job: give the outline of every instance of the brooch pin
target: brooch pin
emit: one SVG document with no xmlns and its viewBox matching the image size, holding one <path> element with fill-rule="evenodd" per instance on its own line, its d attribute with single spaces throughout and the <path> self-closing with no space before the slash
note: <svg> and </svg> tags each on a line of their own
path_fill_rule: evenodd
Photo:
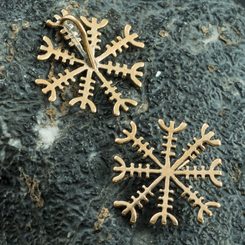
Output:
<svg viewBox="0 0 245 245">
<path fill-rule="evenodd" d="M 57 98 L 57 90 L 62 90 L 71 83 L 80 80 L 79 87 L 78 96 L 70 100 L 68 104 L 73 105 L 79 103 L 82 110 L 88 107 L 92 112 L 96 113 L 96 106 L 92 99 L 95 82 L 99 81 L 105 94 L 109 96 L 109 100 L 114 102 L 113 113 L 116 117 L 120 115 L 121 110 L 128 111 L 130 105 L 136 107 L 137 103 L 134 99 L 124 98 L 113 83 L 104 76 L 104 70 L 109 74 L 121 75 L 123 77 L 129 77 L 135 86 L 141 87 L 141 81 L 138 79 L 143 76 L 143 72 L 139 69 L 145 66 L 143 62 L 135 63 L 132 67 L 122 64 L 116 63 L 114 64 L 110 61 L 106 62 L 107 58 L 111 56 L 117 57 L 118 53 L 120 53 L 131 45 L 141 48 L 145 45 L 137 40 L 138 36 L 136 33 L 131 33 L 131 25 L 126 25 L 124 29 L 124 33 L 123 37 L 119 36 L 109 44 L 106 47 L 104 51 L 97 55 L 97 50 L 101 50 L 100 43 L 100 29 L 104 28 L 109 22 L 104 18 L 100 23 L 95 17 L 90 20 L 84 17 L 77 18 L 69 14 L 66 10 L 62 10 L 62 16 L 55 15 L 56 22 L 48 20 L 46 25 L 58 29 L 70 46 L 75 52 L 71 52 L 65 48 L 55 47 L 50 39 L 46 36 L 42 37 L 45 44 L 40 47 L 42 54 L 38 55 L 38 60 L 47 60 L 52 58 L 62 63 L 67 64 L 71 67 L 65 70 L 63 74 L 59 72 L 58 76 L 52 76 L 49 80 L 41 79 L 37 79 L 35 83 L 45 87 L 41 90 L 45 94 L 49 93 L 49 101 L 55 101 Z"/>
<path fill-rule="evenodd" d="M 221 171 L 217 169 L 217 166 L 222 164 L 220 159 L 215 159 L 207 169 L 203 166 L 197 167 L 189 167 L 190 163 L 204 150 L 206 145 L 215 146 L 221 146 L 221 141 L 213 138 L 215 132 L 209 131 L 207 133 L 208 125 L 204 124 L 201 129 L 201 138 L 194 138 L 194 144 L 188 144 L 188 149 L 184 150 L 184 153 L 174 161 L 171 159 L 176 155 L 173 150 L 177 147 L 174 143 L 177 139 L 174 135 L 184 130 L 188 124 L 182 122 L 179 126 L 175 127 L 175 122 L 171 121 L 168 127 L 163 120 L 159 120 L 160 128 L 167 133 L 163 138 L 167 142 L 162 144 L 164 149 L 161 153 L 165 161 L 160 160 L 154 153 L 148 142 L 143 143 L 143 137 L 137 137 L 137 127 L 135 123 L 131 122 L 132 131 L 122 130 L 126 137 L 116 139 L 116 143 L 121 144 L 132 142 L 132 146 L 138 150 L 138 152 L 143 154 L 143 159 L 148 159 L 147 164 L 141 164 L 136 165 L 132 163 L 128 166 L 120 156 L 115 156 L 115 161 L 120 165 L 112 168 L 118 175 L 112 179 L 114 183 L 123 180 L 126 175 L 132 176 L 137 175 L 141 178 L 151 178 L 153 182 L 148 186 L 142 185 L 142 191 L 138 190 L 136 196 L 132 196 L 130 201 L 115 201 L 114 206 L 123 208 L 122 215 L 130 214 L 130 223 L 135 223 L 137 220 L 137 213 L 136 208 L 143 208 L 144 203 L 149 201 L 149 197 L 154 195 L 153 191 L 160 185 L 159 203 L 158 206 L 161 210 L 153 215 L 150 220 L 150 224 L 155 224 L 159 218 L 162 224 L 166 224 L 168 217 L 174 225 L 178 225 L 177 218 L 169 211 L 173 209 L 172 202 L 174 201 L 173 196 L 172 183 L 182 191 L 182 196 L 186 196 L 191 204 L 199 209 L 197 216 L 197 220 L 202 224 L 204 220 L 204 213 L 210 216 L 212 215 L 211 207 L 220 207 L 219 203 L 212 201 L 205 201 L 203 197 L 198 195 L 198 191 L 193 191 L 192 186 L 186 186 L 181 179 L 182 178 L 187 180 L 191 177 L 195 179 L 208 177 L 214 185 L 221 187 L 222 183 L 215 177 L 222 175 Z"/>
</svg>

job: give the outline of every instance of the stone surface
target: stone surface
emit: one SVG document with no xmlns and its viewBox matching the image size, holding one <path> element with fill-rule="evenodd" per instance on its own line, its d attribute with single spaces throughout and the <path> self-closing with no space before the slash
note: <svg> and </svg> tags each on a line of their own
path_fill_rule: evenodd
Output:
<svg viewBox="0 0 245 245">
<path fill-rule="evenodd" d="M 245 15 L 244 2 L 227 0 L 186 1 L 138 0 L 129 1 L 97 0 L 72 1 L 38 0 L 0 0 L 0 88 L 1 92 L 0 109 L 0 244 L 7 244 L 153 244 L 244 244 L 244 197 L 245 185 L 244 176 L 245 166 L 244 162 L 245 124 L 244 110 L 245 106 L 245 28 Z M 206 218 L 204 225 L 199 225 L 196 220 L 196 210 L 192 210 L 187 202 L 176 194 L 174 214 L 178 217 L 179 227 L 157 225 L 153 226 L 147 225 L 154 206 L 153 201 L 142 211 L 137 224 L 131 226 L 128 222 L 128 217 L 122 217 L 119 210 L 113 208 L 112 204 L 115 199 L 125 199 L 140 186 L 140 181 L 126 181 L 114 186 L 111 181 L 112 177 L 113 155 L 124 154 L 128 160 L 138 161 L 128 146 L 119 146 L 114 143 L 115 136 L 133 119 L 139 126 L 139 132 L 160 151 L 161 132 L 155 125 L 159 118 L 187 122 L 190 128 L 178 137 L 183 145 L 199 133 L 199 129 L 203 122 L 208 122 L 222 141 L 222 147 L 206 151 L 205 156 L 196 161 L 208 163 L 214 158 L 219 157 L 223 159 L 223 187 L 217 190 L 207 181 L 199 185 L 192 183 L 211 200 L 218 200 L 223 207 L 214 210 L 214 217 Z M 135 31 L 139 33 L 146 46 L 144 50 L 132 50 L 121 57 L 121 61 L 129 64 L 137 60 L 146 60 L 145 74 L 142 91 L 137 90 L 126 83 L 117 85 L 140 102 L 138 107 L 118 118 L 112 117 L 112 107 L 98 87 L 96 91 L 95 102 L 99 105 L 97 115 L 84 111 L 80 111 L 78 107 L 68 108 L 55 103 L 50 104 L 33 81 L 38 77 L 45 77 L 49 70 L 49 63 L 37 62 L 36 57 L 44 34 L 53 35 L 52 31 L 45 27 L 44 22 L 63 8 L 68 8 L 72 13 L 100 18 L 108 18 L 110 22 L 104 31 L 103 44 L 107 43 L 120 33 L 126 23 L 132 24 Z M 107 209 L 107 215 L 101 220 L 102 211 Z"/>
</svg>

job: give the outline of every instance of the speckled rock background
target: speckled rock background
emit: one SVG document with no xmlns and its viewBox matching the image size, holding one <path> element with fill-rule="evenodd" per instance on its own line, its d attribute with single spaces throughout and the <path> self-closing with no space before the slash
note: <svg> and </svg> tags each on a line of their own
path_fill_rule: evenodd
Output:
<svg viewBox="0 0 245 245">
<path fill-rule="evenodd" d="M 245 244 L 244 230 L 245 156 L 244 152 L 245 136 L 244 98 L 245 94 L 245 6 L 244 1 L 187 0 L 183 1 L 145 0 L 84 0 L 76 1 L 60 0 L 0 0 L 0 135 L 0 244 L 130 244 Z M 123 113 L 118 119 L 112 116 L 112 106 L 99 88 L 96 88 L 95 101 L 98 106 L 98 114 L 93 114 L 87 111 L 82 111 L 76 106 L 70 109 L 62 99 L 56 103 L 50 104 L 34 81 L 37 77 L 46 77 L 50 69 L 50 62 L 37 62 L 36 58 L 44 34 L 54 38 L 54 32 L 45 27 L 44 22 L 62 9 L 66 8 L 75 14 L 109 19 L 110 23 L 103 31 L 102 47 L 120 33 L 126 23 L 130 23 L 146 45 L 145 50 L 131 49 L 121 55 L 117 60 L 129 64 L 142 60 L 146 62 L 145 73 L 142 90 L 136 89 L 126 82 L 116 79 L 117 85 L 124 93 L 140 102 L 138 107 L 130 109 L 130 113 Z M 143 184 L 147 184 L 150 180 L 128 179 L 116 185 L 112 185 L 114 154 L 121 154 L 128 161 L 139 162 L 140 157 L 128 146 L 115 145 L 114 140 L 132 119 L 138 124 L 139 134 L 145 137 L 160 152 L 163 139 L 157 124 L 158 118 L 163 118 L 168 122 L 175 119 L 179 124 L 183 119 L 189 126 L 186 131 L 178 135 L 177 153 L 195 136 L 199 136 L 202 123 L 207 122 L 222 141 L 222 146 L 218 148 L 209 148 L 196 162 L 208 165 L 215 158 L 223 158 L 223 188 L 215 189 L 209 181 L 189 181 L 197 190 L 209 200 L 218 200 L 223 207 L 214 210 L 214 214 L 211 218 L 205 217 L 205 223 L 201 225 L 196 222 L 197 210 L 191 208 L 187 201 L 180 196 L 180 192 L 176 189 L 173 214 L 178 218 L 179 226 L 148 225 L 149 219 L 156 210 L 157 199 L 153 198 L 140 212 L 137 224 L 130 226 L 128 217 L 121 216 L 120 210 L 113 207 L 113 200 L 126 200 Z"/>
</svg>

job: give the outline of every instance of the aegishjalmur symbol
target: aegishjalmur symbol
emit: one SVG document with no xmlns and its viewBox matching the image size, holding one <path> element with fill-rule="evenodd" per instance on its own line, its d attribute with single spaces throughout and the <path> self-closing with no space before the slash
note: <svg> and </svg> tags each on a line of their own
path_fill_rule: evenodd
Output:
<svg viewBox="0 0 245 245">
<path fill-rule="evenodd" d="M 101 87 L 108 96 L 110 101 L 114 102 L 113 114 L 119 117 L 121 109 L 128 112 L 128 105 L 136 106 L 137 102 L 133 99 L 123 98 L 117 87 L 113 85 L 112 81 L 107 80 L 103 73 L 103 69 L 109 74 L 114 73 L 123 77 L 129 76 L 134 85 L 141 87 L 142 85 L 139 78 L 143 76 L 143 72 L 138 69 L 144 67 L 144 62 L 139 62 L 130 67 L 124 64 L 113 64 L 112 61 L 104 62 L 111 55 L 115 57 L 125 49 L 129 48 L 130 44 L 137 47 L 143 48 L 145 44 L 136 40 L 138 36 L 136 33 L 131 33 L 131 25 L 126 25 L 124 29 L 124 37 L 119 36 L 114 40 L 110 44 L 106 45 L 106 50 L 97 56 L 96 50 L 101 50 L 99 43 L 101 42 L 100 37 L 101 34 L 99 30 L 105 27 L 109 22 L 104 18 L 100 23 L 95 17 L 90 20 L 82 16 L 79 19 L 69 14 L 66 10 L 62 10 L 62 16 L 55 15 L 56 22 L 48 20 L 47 22 L 48 26 L 58 28 L 60 32 L 68 43 L 70 47 L 75 47 L 76 54 L 63 48 L 55 47 L 47 36 L 44 36 L 43 39 L 46 44 L 39 48 L 45 53 L 38 55 L 38 60 L 46 60 L 52 57 L 56 60 L 74 67 L 72 70 L 66 69 L 63 74 L 59 72 L 58 76 L 53 76 L 50 80 L 40 79 L 35 80 L 36 84 L 43 86 L 42 92 L 45 94 L 50 93 L 49 101 L 55 101 L 57 98 L 57 89 L 63 90 L 64 86 L 69 86 L 71 82 L 76 82 L 79 78 L 80 82 L 79 96 L 70 100 L 69 104 L 73 105 L 80 102 L 80 108 L 84 109 L 88 106 L 92 112 L 96 113 L 96 106 L 92 99 L 94 87 L 97 78 L 101 84 Z"/>
</svg>

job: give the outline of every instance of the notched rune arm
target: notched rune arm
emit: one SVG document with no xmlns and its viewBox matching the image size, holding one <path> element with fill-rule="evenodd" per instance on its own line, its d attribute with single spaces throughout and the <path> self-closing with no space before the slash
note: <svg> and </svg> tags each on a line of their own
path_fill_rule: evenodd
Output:
<svg viewBox="0 0 245 245">
<path fill-rule="evenodd" d="M 71 81 L 75 82 L 75 76 L 86 70 L 86 67 L 82 66 L 72 71 L 70 71 L 67 69 L 65 70 L 65 74 L 61 74 L 61 73 L 58 74 L 58 78 L 54 77 L 51 78 L 51 81 L 46 80 L 42 79 L 36 79 L 35 82 L 36 84 L 46 86 L 42 90 L 43 93 L 46 94 L 50 92 L 49 101 L 55 101 L 57 97 L 57 93 L 56 90 L 58 87 L 61 91 L 64 87 L 64 86 L 68 86 L 70 82 Z"/>
<path fill-rule="evenodd" d="M 98 67 L 106 70 L 108 74 L 110 74 L 114 71 L 115 75 L 122 75 L 122 77 L 127 77 L 125 76 L 129 75 L 131 79 L 136 86 L 141 87 L 142 85 L 141 81 L 138 78 L 143 76 L 143 72 L 139 71 L 139 69 L 144 67 L 144 63 L 143 62 L 139 62 L 133 65 L 131 68 L 124 64 L 124 65 L 117 63 L 114 66 L 110 60 L 107 64 L 98 64 Z"/>
<path fill-rule="evenodd" d="M 168 134 L 162 137 L 168 142 L 162 144 L 165 150 L 161 152 L 165 157 L 165 164 L 170 167 L 170 158 L 174 156 L 175 156 L 175 152 L 171 150 L 176 148 L 176 145 L 173 143 L 177 141 L 177 138 L 172 136 L 175 136 L 173 135 L 180 132 L 184 130 L 187 126 L 187 124 L 183 122 L 179 125 L 180 126 L 175 127 L 175 123 L 174 121 L 170 121 L 170 125 L 168 127 L 165 123 L 164 120 L 160 119 L 159 119 L 158 123 L 159 123 L 160 128 L 166 132 Z"/>
<path fill-rule="evenodd" d="M 115 155 L 114 160 L 117 161 L 120 166 L 115 166 L 113 169 L 114 172 L 120 172 L 118 173 L 120 174 L 113 178 L 112 182 L 116 183 L 120 181 L 124 178 L 126 174 L 129 174 L 131 178 L 132 176 L 133 178 L 134 174 L 139 175 L 137 176 L 142 177 L 142 174 L 145 174 L 146 178 L 149 178 L 151 174 L 161 174 L 161 169 L 154 169 L 150 167 L 150 164 L 146 164 L 145 167 L 142 167 L 142 164 L 138 164 L 138 166 L 134 166 L 136 165 L 133 163 L 130 164 L 130 167 L 127 167 L 124 161 L 121 157 Z"/>
<path fill-rule="evenodd" d="M 129 212 L 130 214 L 130 221 L 132 224 L 137 222 L 137 214 L 136 207 L 142 208 L 143 207 L 143 203 L 141 202 L 147 202 L 149 201 L 148 196 L 154 196 L 154 194 L 152 191 L 162 179 L 162 176 L 159 176 L 151 185 L 147 187 L 144 185 L 142 186 L 143 190 L 143 192 L 137 191 L 138 197 L 132 196 L 131 195 L 132 202 L 122 201 L 115 201 L 114 204 L 115 207 L 125 207 L 122 212 L 122 215 L 127 215 Z"/>
<path fill-rule="evenodd" d="M 124 37 L 122 37 L 118 36 L 116 41 L 112 40 L 112 45 L 106 45 L 107 50 L 102 54 L 96 58 L 96 59 L 98 63 L 103 60 L 110 55 L 113 55 L 115 58 L 117 55 L 117 53 L 121 53 L 123 50 L 123 48 L 127 48 L 129 47 L 128 44 L 130 43 L 134 46 L 142 48 L 144 47 L 144 43 L 142 42 L 137 41 L 136 38 L 138 38 L 138 34 L 135 33 L 131 34 L 130 33 L 131 27 L 130 25 L 126 25 L 124 31 Z"/>
<path fill-rule="evenodd" d="M 203 196 L 199 197 L 197 196 L 198 192 L 197 191 L 193 192 L 191 189 L 193 188 L 191 186 L 187 187 L 181 182 L 177 179 L 177 177 L 173 175 L 172 177 L 171 177 L 176 184 L 183 190 L 182 196 L 184 197 L 186 196 L 188 197 L 188 201 L 191 203 L 193 207 L 199 207 L 198 215 L 197 216 L 197 220 L 201 223 L 205 222 L 204 221 L 203 215 L 205 212 L 208 216 L 212 216 L 212 212 L 210 209 L 210 207 L 214 207 L 219 208 L 221 205 L 219 203 L 212 201 L 207 202 L 205 203 L 203 202 L 204 198 Z"/>
<path fill-rule="evenodd" d="M 123 134 L 127 136 L 124 138 L 117 138 L 115 141 L 116 143 L 121 144 L 127 143 L 131 141 L 133 142 L 132 146 L 139 149 L 136 150 L 140 153 L 142 152 L 144 154 L 143 157 L 144 158 L 151 155 L 152 154 L 154 149 L 153 147 L 149 148 L 149 143 L 147 142 L 143 143 L 144 138 L 142 137 L 137 138 L 136 133 L 137 135 L 137 128 L 136 124 L 132 121 L 130 122 L 131 130 L 132 131 L 129 131 L 125 129 L 123 130 Z"/>
<path fill-rule="evenodd" d="M 202 127 L 201 130 L 201 138 L 197 139 L 198 138 L 194 138 L 194 144 L 188 144 L 189 149 L 185 150 L 184 149 L 184 154 L 173 164 L 172 169 L 179 169 L 184 167 L 190 160 L 194 160 L 204 149 L 205 151 L 205 145 L 218 146 L 222 145 L 221 144 L 221 141 L 217 139 L 213 139 L 213 136 L 216 134 L 212 131 L 208 132 L 206 132 L 209 125 L 205 123 Z"/>
<path fill-rule="evenodd" d="M 193 169 L 190 169 L 188 166 L 184 169 L 176 170 L 175 173 L 177 175 L 181 175 L 185 176 L 186 179 L 189 179 L 189 177 L 194 177 L 192 178 L 196 179 L 200 176 L 203 180 L 205 177 L 209 177 L 213 184 L 219 187 L 222 187 L 222 182 L 217 179 L 216 176 L 221 176 L 222 174 L 222 172 L 221 171 L 216 169 L 217 166 L 222 164 L 221 161 L 221 159 L 215 159 L 211 164 L 210 168 L 209 169 L 205 169 L 205 166 L 201 166 L 201 167 L 199 170 L 195 165 Z"/>
<path fill-rule="evenodd" d="M 82 109 L 86 109 L 86 106 L 90 106 L 89 107 L 94 114 L 96 111 L 96 107 L 94 103 L 90 98 L 93 94 L 94 86 L 95 82 L 96 81 L 92 79 L 92 76 L 93 72 L 90 68 L 87 72 L 86 77 L 81 77 L 80 79 L 84 82 L 79 84 L 80 88 L 78 92 L 82 95 L 80 96 L 75 98 L 70 101 L 69 104 L 73 106 L 74 104 L 79 103 L 80 103 L 80 108 Z"/>
<path fill-rule="evenodd" d="M 74 53 L 70 53 L 66 50 L 62 50 L 61 48 L 54 48 L 54 47 L 50 39 L 46 36 L 44 36 L 43 39 L 47 46 L 41 45 L 40 50 L 44 51 L 45 53 L 38 55 L 38 60 L 46 60 L 53 56 L 55 60 L 60 60 L 64 63 L 66 63 L 68 61 L 70 65 L 74 65 L 75 61 L 77 63 L 83 64 L 83 61 L 77 58 L 76 58 Z"/>
<path fill-rule="evenodd" d="M 144 139 L 143 137 L 139 137 L 139 139 L 136 135 L 137 131 L 137 127 L 135 123 L 132 120 L 130 123 L 132 129 L 131 132 L 125 129 L 124 128 L 123 133 L 127 136 L 124 138 L 117 138 L 115 141 L 116 143 L 121 144 L 127 143 L 131 141 L 133 142 L 132 146 L 133 148 L 137 148 L 137 150 L 139 153 L 143 153 L 143 159 L 147 157 L 151 158 L 158 166 L 162 168 L 163 166 L 161 162 L 158 159 L 153 153 L 154 148 L 153 147 L 149 147 L 149 143 L 148 142 L 144 142 L 143 144 Z"/>
<path fill-rule="evenodd" d="M 128 105 L 137 106 L 138 103 L 134 100 L 120 97 L 123 95 L 121 93 L 117 91 L 117 87 L 115 86 L 113 86 L 112 81 L 107 81 L 105 77 L 97 70 L 96 73 L 100 79 L 101 83 L 102 83 L 101 88 L 103 88 L 105 90 L 105 94 L 108 95 L 109 95 L 109 100 L 111 101 L 115 101 L 115 104 L 113 108 L 113 113 L 115 116 L 119 116 L 121 108 L 125 111 L 128 111 L 129 109 Z"/>
<path fill-rule="evenodd" d="M 169 189 L 170 187 L 170 178 L 169 176 L 165 178 L 165 185 L 164 189 L 160 189 L 160 193 L 161 192 L 164 194 L 158 198 L 161 202 L 161 203 L 157 205 L 162 209 L 161 211 L 153 215 L 150 221 L 151 224 L 155 224 L 159 218 L 161 218 L 161 222 L 163 225 L 167 224 L 167 218 L 169 218 L 172 222 L 174 225 L 178 225 L 178 222 L 174 215 L 172 215 L 169 211 L 169 209 L 173 209 L 173 206 L 169 203 L 174 201 L 173 200 L 173 198 L 169 195 L 174 193 L 174 191 Z"/>
<path fill-rule="evenodd" d="M 93 55 L 95 54 L 95 51 L 96 49 L 99 50 L 101 49 L 99 45 L 99 43 L 101 42 L 100 35 L 101 37 L 101 32 L 97 31 L 100 29 L 104 27 L 108 24 L 108 20 L 106 19 L 104 19 L 100 22 L 98 22 L 97 18 L 92 17 L 91 21 L 89 20 L 85 17 L 81 16 L 80 18 L 83 23 L 89 28 L 91 29 L 87 31 L 89 43 L 90 43 Z"/>
</svg>

